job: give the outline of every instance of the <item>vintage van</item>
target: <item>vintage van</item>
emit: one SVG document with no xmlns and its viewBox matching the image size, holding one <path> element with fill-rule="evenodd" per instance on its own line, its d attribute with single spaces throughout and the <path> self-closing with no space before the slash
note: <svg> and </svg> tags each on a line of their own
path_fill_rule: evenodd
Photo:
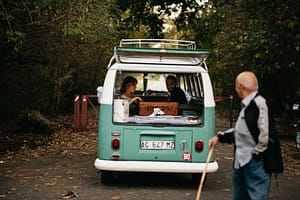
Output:
<svg viewBox="0 0 300 200">
<path fill-rule="evenodd" d="M 201 174 L 205 168 L 208 151 L 208 140 L 215 135 L 215 101 L 206 61 L 210 51 L 204 50 L 197 50 L 195 42 L 191 41 L 159 39 L 125 39 L 120 41 L 120 45 L 114 48 L 114 54 L 107 67 L 108 69 L 102 89 L 98 100 L 100 104 L 98 138 L 98 156 L 94 164 L 96 168 L 101 171 L 101 182 L 106 183 L 112 183 L 115 178 L 115 174 L 119 172 L 151 172 L 174 173 L 190 173 L 193 181 L 199 181 Z M 120 90 L 123 79 L 128 76 L 133 76 L 138 82 L 133 96 L 140 96 L 143 101 L 129 105 L 128 100 L 121 98 Z M 172 75 L 176 77 L 178 87 L 184 91 L 186 103 L 170 102 L 165 80 L 168 75 Z M 207 167 L 207 173 L 216 172 L 219 166 L 213 156 Z"/>
</svg>

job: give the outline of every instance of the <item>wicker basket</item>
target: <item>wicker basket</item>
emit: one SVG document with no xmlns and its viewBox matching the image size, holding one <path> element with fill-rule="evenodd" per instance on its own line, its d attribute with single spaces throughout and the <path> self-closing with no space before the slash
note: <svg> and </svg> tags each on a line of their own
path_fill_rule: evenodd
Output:
<svg viewBox="0 0 300 200">
<path fill-rule="evenodd" d="M 160 108 L 165 114 L 166 115 L 171 115 L 175 116 L 179 114 L 178 113 L 179 103 L 177 102 L 139 102 L 139 115 L 146 116 L 147 116 L 153 113 L 155 107 L 156 108 Z"/>
</svg>

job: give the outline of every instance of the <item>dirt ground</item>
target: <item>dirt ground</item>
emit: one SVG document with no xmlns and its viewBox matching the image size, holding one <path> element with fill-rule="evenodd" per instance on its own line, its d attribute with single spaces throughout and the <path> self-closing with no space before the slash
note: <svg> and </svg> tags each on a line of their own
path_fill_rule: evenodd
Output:
<svg viewBox="0 0 300 200">
<path fill-rule="evenodd" d="M 0 136 L 0 199 L 10 199 L 11 196 L 21 199 L 40 199 L 42 193 L 48 199 L 57 199 L 58 196 L 62 199 L 74 198 L 80 193 L 82 199 L 88 199 L 88 196 L 84 196 L 87 185 L 92 186 L 86 182 L 100 182 L 100 178 L 95 179 L 98 175 L 95 171 L 93 163 L 97 154 L 97 135 L 96 122 L 93 122 L 88 130 L 82 131 L 76 131 L 72 128 L 73 124 L 72 118 L 66 117 L 60 117 L 57 130 L 53 135 L 34 135 L 30 134 L 22 135 L 9 134 L 2 129 Z M 285 169 L 284 174 L 285 177 L 300 177 L 300 152 L 296 152 L 295 141 L 295 137 L 281 134 L 281 143 Z M 222 120 L 219 115 L 217 118 L 217 130 L 228 128 L 230 123 L 226 120 Z M 219 154 L 226 160 L 232 160 L 232 155 L 230 153 L 225 155 Z M 96 183 L 94 191 L 99 190 Z M 112 193 L 110 198 L 114 200 L 114 194 Z M 133 192 L 127 195 L 135 195 Z"/>
</svg>

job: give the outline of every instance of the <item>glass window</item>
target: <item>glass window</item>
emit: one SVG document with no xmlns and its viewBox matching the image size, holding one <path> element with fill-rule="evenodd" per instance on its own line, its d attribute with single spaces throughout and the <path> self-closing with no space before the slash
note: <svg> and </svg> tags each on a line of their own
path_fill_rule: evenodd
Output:
<svg viewBox="0 0 300 200">
<path fill-rule="evenodd" d="M 184 74 L 180 74 L 158 73 L 154 73 L 132 72 L 123 72 L 117 74 L 115 85 L 115 94 L 119 94 L 123 80 L 128 76 L 131 76 L 137 79 L 138 83 L 137 82 L 135 94 L 144 95 L 156 95 L 153 93 L 168 93 L 165 80 L 168 75 L 172 75 L 176 77 L 179 87 L 186 93 L 187 93 L 193 97 L 198 98 L 203 98 L 203 92 L 201 76 L 200 74 L 190 74 L 192 73 Z"/>
<path fill-rule="evenodd" d="M 185 125 L 187 122 L 191 125 L 195 125 L 202 124 L 203 110 L 203 92 L 200 74 L 186 73 L 182 73 L 178 74 L 174 73 L 156 73 L 138 72 L 134 72 L 122 71 L 120 74 L 118 71 L 115 84 L 115 98 L 117 99 L 121 98 L 120 90 L 124 79 L 129 76 L 134 77 L 137 81 L 133 97 L 137 96 L 141 98 L 143 103 L 137 102 L 130 104 L 129 111 L 129 121 L 127 122 L 140 124 L 149 123 L 173 123 L 180 125 Z M 154 112 L 155 105 L 160 106 L 158 105 L 170 106 L 169 99 L 170 101 L 170 95 L 167 89 L 166 84 L 166 76 L 172 75 L 176 77 L 178 85 L 184 92 L 188 103 L 186 104 L 178 104 L 172 107 L 172 109 L 177 106 L 177 110 L 171 119 L 169 114 L 164 120 L 164 115 L 160 116 L 160 120 L 145 118 L 145 115 L 140 113 L 141 109 L 144 109 L 145 103 L 147 108 L 147 102 L 149 102 L 149 105 L 154 105 L 153 109 L 150 113 Z M 195 120 L 187 121 L 187 116 L 191 116 L 189 115 L 196 116 Z M 162 110 L 167 108 L 161 108 Z"/>
</svg>

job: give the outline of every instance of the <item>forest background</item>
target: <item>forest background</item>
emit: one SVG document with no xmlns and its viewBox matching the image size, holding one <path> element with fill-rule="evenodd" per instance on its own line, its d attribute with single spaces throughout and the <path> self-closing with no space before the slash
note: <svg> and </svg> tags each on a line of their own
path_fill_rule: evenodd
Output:
<svg viewBox="0 0 300 200">
<path fill-rule="evenodd" d="M 0 89 L 1 93 L 0 104 L 0 119 L 4 121 L 16 119 L 19 114 L 27 110 L 35 110 L 50 118 L 58 115 L 72 113 L 74 94 L 96 94 L 96 88 L 103 83 L 107 65 L 113 52 L 113 47 L 118 45 L 121 38 L 157 38 L 195 40 L 198 48 L 211 50 L 208 62 L 215 95 L 235 95 L 234 86 L 234 78 L 241 71 L 250 70 L 256 73 L 260 82 L 261 92 L 270 100 L 272 108 L 278 116 L 283 116 L 290 110 L 291 106 L 300 96 L 300 1 L 288 0 L 212 0 L 205 1 L 195 0 L 71 0 L 0 0 Z"/>
</svg>

